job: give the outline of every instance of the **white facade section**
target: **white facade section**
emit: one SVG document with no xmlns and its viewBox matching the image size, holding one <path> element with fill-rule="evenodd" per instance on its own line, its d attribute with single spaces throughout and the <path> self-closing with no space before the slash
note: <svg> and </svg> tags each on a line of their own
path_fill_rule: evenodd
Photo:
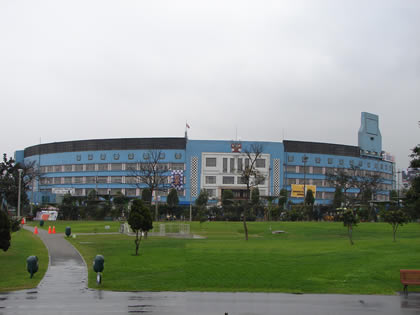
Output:
<svg viewBox="0 0 420 315">
<path fill-rule="evenodd" d="M 200 178 L 200 188 L 207 190 L 210 199 L 217 199 L 221 198 L 222 189 L 230 189 L 234 190 L 241 189 L 246 190 L 246 185 L 242 183 L 241 176 L 243 170 L 247 164 L 248 157 L 243 153 L 229 153 L 203 152 L 201 158 L 202 164 Z M 264 181 L 257 186 L 259 189 L 261 196 L 269 195 L 270 179 L 270 154 L 261 154 L 256 164 L 256 168 L 260 174 L 264 177 Z"/>
</svg>

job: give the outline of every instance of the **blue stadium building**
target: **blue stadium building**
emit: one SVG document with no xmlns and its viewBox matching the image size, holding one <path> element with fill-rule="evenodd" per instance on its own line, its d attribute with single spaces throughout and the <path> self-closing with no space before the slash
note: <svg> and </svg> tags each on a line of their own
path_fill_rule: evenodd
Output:
<svg viewBox="0 0 420 315">
<path fill-rule="evenodd" d="M 370 113 L 361 113 L 361 126 L 358 133 L 358 146 L 300 141 L 285 140 L 281 142 L 201 140 L 191 140 L 186 137 L 178 138 L 133 138 L 86 140 L 59 142 L 35 145 L 15 153 L 15 161 L 27 164 L 33 163 L 40 174 L 32 184 L 29 198 L 34 204 L 59 202 L 61 197 L 67 193 L 77 196 L 85 196 L 92 190 L 96 190 L 99 195 L 115 195 L 118 191 L 129 197 L 141 196 L 142 189 L 146 187 L 136 176 L 142 169 L 142 165 L 150 162 L 154 153 L 158 152 L 159 167 L 164 171 L 165 182 L 162 189 L 157 192 L 155 198 L 165 203 L 169 187 L 175 187 L 178 191 L 180 203 L 186 205 L 194 202 L 201 190 L 205 189 L 214 203 L 220 200 L 223 191 L 227 189 L 232 190 L 236 198 L 245 198 L 246 188 L 240 174 L 249 162 L 246 153 L 253 146 L 258 145 L 262 152 L 255 164 L 257 169 L 264 179 L 258 184 L 261 196 L 278 196 L 282 188 L 287 190 L 291 201 L 297 203 L 303 201 L 303 190 L 310 189 L 315 193 L 316 203 L 327 204 L 332 202 L 335 189 L 327 179 L 327 174 L 332 171 L 357 168 L 363 176 L 376 175 L 381 176 L 381 185 L 372 198 L 379 201 L 389 200 L 389 191 L 393 189 L 395 169 L 393 159 L 382 150 L 382 143 L 378 116 Z M 348 193 L 358 193 L 354 189 Z"/>
</svg>

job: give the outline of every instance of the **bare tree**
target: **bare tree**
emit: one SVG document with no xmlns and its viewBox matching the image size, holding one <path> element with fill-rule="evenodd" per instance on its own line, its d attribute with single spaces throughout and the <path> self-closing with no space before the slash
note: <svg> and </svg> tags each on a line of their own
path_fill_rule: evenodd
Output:
<svg viewBox="0 0 420 315">
<path fill-rule="evenodd" d="M 251 207 L 251 189 L 257 186 L 263 182 L 265 178 L 260 172 L 257 168 L 257 160 L 261 159 L 263 148 L 264 147 L 260 144 L 255 143 L 250 145 L 244 149 L 243 153 L 246 157 L 244 169 L 241 172 L 241 177 L 242 183 L 246 185 L 246 195 L 247 199 L 243 208 L 243 221 L 245 237 L 245 240 L 248 240 L 248 232 L 246 220 L 247 215 Z"/>
<path fill-rule="evenodd" d="M 164 153 L 161 151 L 156 149 L 152 149 L 147 152 L 144 157 L 144 160 L 137 163 L 139 167 L 129 167 L 130 175 L 134 177 L 134 183 L 138 188 L 143 189 L 147 187 L 150 191 L 152 197 L 154 192 L 157 197 L 157 192 L 162 191 L 167 191 L 170 186 L 168 182 L 168 163 L 161 163 L 161 161 L 164 157 Z M 158 219 L 158 215 L 157 198 L 156 199 L 155 218 L 156 222 Z"/>
<path fill-rule="evenodd" d="M 352 208 L 357 204 L 367 204 L 372 199 L 372 195 L 378 190 L 382 180 L 381 176 L 368 171 L 364 171 L 357 167 L 352 166 L 352 168 L 346 169 L 341 168 L 332 170 L 326 174 L 327 180 L 338 189 L 342 190 L 345 207 Z M 353 188 L 353 194 L 348 192 Z"/>
</svg>

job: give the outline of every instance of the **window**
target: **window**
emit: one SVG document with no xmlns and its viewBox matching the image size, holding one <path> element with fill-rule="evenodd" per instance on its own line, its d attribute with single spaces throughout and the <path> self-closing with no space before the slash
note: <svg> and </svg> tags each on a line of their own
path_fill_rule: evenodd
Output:
<svg viewBox="0 0 420 315">
<path fill-rule="evenodd" d="M 81 155 L 77 155 L 76 157 L 77 161 L 81 161 Z"/>
<path fill-rule="evenodd" d="M 302 157 L 302 163 L 306 163 L 307 162 L 309 158 L 305 155 L 303 156 Z"/>
<path fill-rule="evenodd" d="M 120 156 L 119 154 L 114 154 L 114 160 L 119 160 Z"/>
<path fill-rule="evenodd" d="M 206 176 L 205 179 L 205 183 L 208 184 L 216 184 L 216 176 Z"/>
<path fill-rule="evenodd" d="M 79 188 L 76 188 L 75 191 L 75 196 L 83 196 L 83 189 Z"/>
<path fill-rule="evenodd" d="M 333 158 L 328 158 L 328 164 L 333 164 Z"/>
<path fill-rule="evenodd" d="M 77 184 L 82 184 L 83 182 L 83 177 L 81 176 L 77 176 L 79 177 L 74 177 L 74 183 Z"/>
<path fill-rule="evenodd" d="M 367 164 L 368 169 L 369 168 L 371 167 L 371 163 L 369 161 Z"/>
<path fill-rule="evenodd" d="M 230 158 L 230 173 L 233 173 L 235 168 L 235 162 L 234 164 L 235 159 L 234 158 Z"/>
<path fill-rule="evenodd" d="M 242 158 L 238 158 L 237 163 L 237 168 L 239 172 L 243 170 L 243 167 L 242 162 L 243 162 Z"/>
<path fill-rule="evenodd" d="M 96 183 L 95 176 L 87 176 L 85 179 L 86 184 L 89 184 Z"/>
<path fill-rule="evenodd" d="M 134 153 L 129 153 L 128 155 L 128 159 L 131 160 L 135 159 L 134 158 Z"/>
<path fill-rule="evenodd" d="M 320 157 L 316 157 L 315 160 L 315 161 L 318 165 L 319 163 L 320 165 L 321 159 Z"/>
<path fill-rule="evenodd" d="M 100 155 L 100 159 L 103 160 L 107 159 L 106 158 L 106 153 L 105 155 L 104 153 Z"/>
<path fill-rule="evenodd" d="M 383 164 L 381 164 L 380 167 L 381 170 L 383 170 Z"/>
<path fill-rule="evenodd" d="M 126 183 L 129 184 L 136 184 L 137 180 L 136 181 L 136 177 L 132 176 L 126 176 Z"/>
<path fill-rule="evenodd" d="M 350 160 L 349 162 L 350 166 L 354 166 L 354 160 Z"/>
<path fill-rule="evenodd" d="M 111 170 L 114 171 L 118 171 L 122 170 L 122 164 L 120 163 L 115 163 L 111 164 Z"/>
<path fill-rule="evenodd" d="M 62 182 L 61 177 L 55 177 L 53 180 L 53 184 L 61 184 Z"/>
<path fill-rule="evenodd" d="M 108 189 L 106 188 L 100 188 L 97 190 L 97 194 L 100 195 L 107 195 L 108 193 Z"/>
<path fill-rule="evenodd" d="M 64 177 L 64 184 L 72 184 L 72 177 Z"/>
<path fill-rule="evenodd" d="M 286 166 L 286 172 L 289 173 L 296 173 L 296 166 L 288 166 L 290 165 Z"/>
<path fill-rule="evenodd" d="M 288 155 L 288 162 L 294 162 L 294 156 L 292 155 Z"/>
<path fill-rule="evenodd" d="M 182 154 L 180 153 L 175 153 L 175 159 L 179 159 L 178 160 L 182 158 Z"/>
<path fill-rule="evenodd" d="M 216 158 L 206 158 L 206 167 L 216 167 Z"/>
<path fill-rule="evenodd" d="M 227 158 L 223 158 L 223 173 L 227 173 L 227 161 L 228 159 Z"/>
<path fill-rule="evenodd" d="M 134 188 L 126 188 L 125 191 L 125 195 L 128 196 L 136 196 L 136 189 Z"/>
<path fill-rule="evenodd" d="M 144 160 L 148 160 L 150 157 L 149 153 L 143 153 L 143 158 Z"/>
<path fill-rule="evenodd" d="M 95 164 L 86 164 L 86 171 L 95 171 Z"/>
<path fill-rule="evenodd" d="M 78 172 L 83 171 L 83 164 L 76 164 L 75 167 L 75 171 Z"/>
<path fill-rule="evenodd" d="M 111 176 L 111 183 L 122 183 L 122 176 Z"/>
<path fill-rule="evenodd" d="M 245 161 L 245 168 L 249 168 L 249 158 L 246 158 Z"/>
<path fill-rule="evenodd" d="M 108 183 L 108 177 L 106 176 L 98 176 L 97 179 L 97 183 Z"/>
<path fill-rule="evenodd" d="M 240 176 L 238 177 L 237 178 L 237 184 L 240 184 L 245 185 L 246 183 L 244 179 Z"/>
<path fill-rule="evenodd" d="M 321 167 L 313 167 L 313 174 L 323 174 L 323 168 Z"/>
<path fill-rule="evenodd" d="M 287 185 L 290 185 L 298 183 L 297 182 L 295 178 L 288 178 L 287 181 Z"/>
<path fill-rule="evenodd" d="M 339 160 L 339 165 L 344 165 L 344 160 L 342 159 Z"/>
<path fill-rule="evenodd" d="M 62 169 L 61 165 L 57 165 L 55 166 L 54 167 L 54 172 L 61 172 L 62 170 Z"/>
<path fill-rule="evenodd" d="M 126 170 L 131 171 L 137 170 L 137 163 L 126 163 Z"/>
<path fill-rule="evenodd" d="M 64 165 L 64 171 L 67 172 L 71 172 L 72 170 L 72 165 Z"/>
<path fill-rule="evenodd" d="M 184 163 L 171 163 L 170 165 L 170 169 L 173 170 L 184 170 Z"/>
<path fill-rule="evenodd" d="M 159 159 L 165 159 L 165 153 L 161 152 L 159 154 Z"/>
<path fill-rule="evenodd" d="M 266 160 L 264 159 L 256 159 L 256 168 L 265 168 L 266 166 Z"/>
<path fill-rule="evenodd" d="M 101 163 L 103 164 L 98 164 L 98 171 L 107 171 L 108 169 L 108 164 L 106 163 Z"/>
<path fill-rule="evenodd" d="M 93 154 L 89 154 L 88 156 L 88 160 L 93 160 Z"/>
<path fill-rule="evenodd" d="M 234 176 L 223 176 L 223 184 L 234 184 Z"/>
</svg>

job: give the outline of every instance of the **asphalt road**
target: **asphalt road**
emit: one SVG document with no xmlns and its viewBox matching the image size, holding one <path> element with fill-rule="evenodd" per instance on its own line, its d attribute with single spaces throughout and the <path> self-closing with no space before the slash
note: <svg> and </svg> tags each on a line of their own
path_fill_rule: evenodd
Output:
<svg viewBox="0 0 420 315">
<path fill-rule="evenodd" d="M 420 314 L 420 294 L 411 293 L 406 297 L 398 295 L 391 296 L 363 295 L 330 295 L 308 294 L 301 295 L 268 293 L 234 293 L 180 292 L 114 292 L 86 289 L 86 264 L 76 250 L 64 239 L 63 235 L 48 235 L 45 231 L 41 231 L 40 236 L 48 247 L 50 258 L 50 263 L 46 274 L 37 289 L 5 293 L 0 293 L 0 315 L 7 314 L 32 314 L 36 315 L 53 314 L 131 314 L 135 313 L 184 315 L 189 314 L 227 314 L 231 315 L 272 314 L 320 315 L 337 314 L 380 314 L 384 315 L 407 314 Z M 103 279 L 106 281 L 106 271 Z"/>
</svg>

